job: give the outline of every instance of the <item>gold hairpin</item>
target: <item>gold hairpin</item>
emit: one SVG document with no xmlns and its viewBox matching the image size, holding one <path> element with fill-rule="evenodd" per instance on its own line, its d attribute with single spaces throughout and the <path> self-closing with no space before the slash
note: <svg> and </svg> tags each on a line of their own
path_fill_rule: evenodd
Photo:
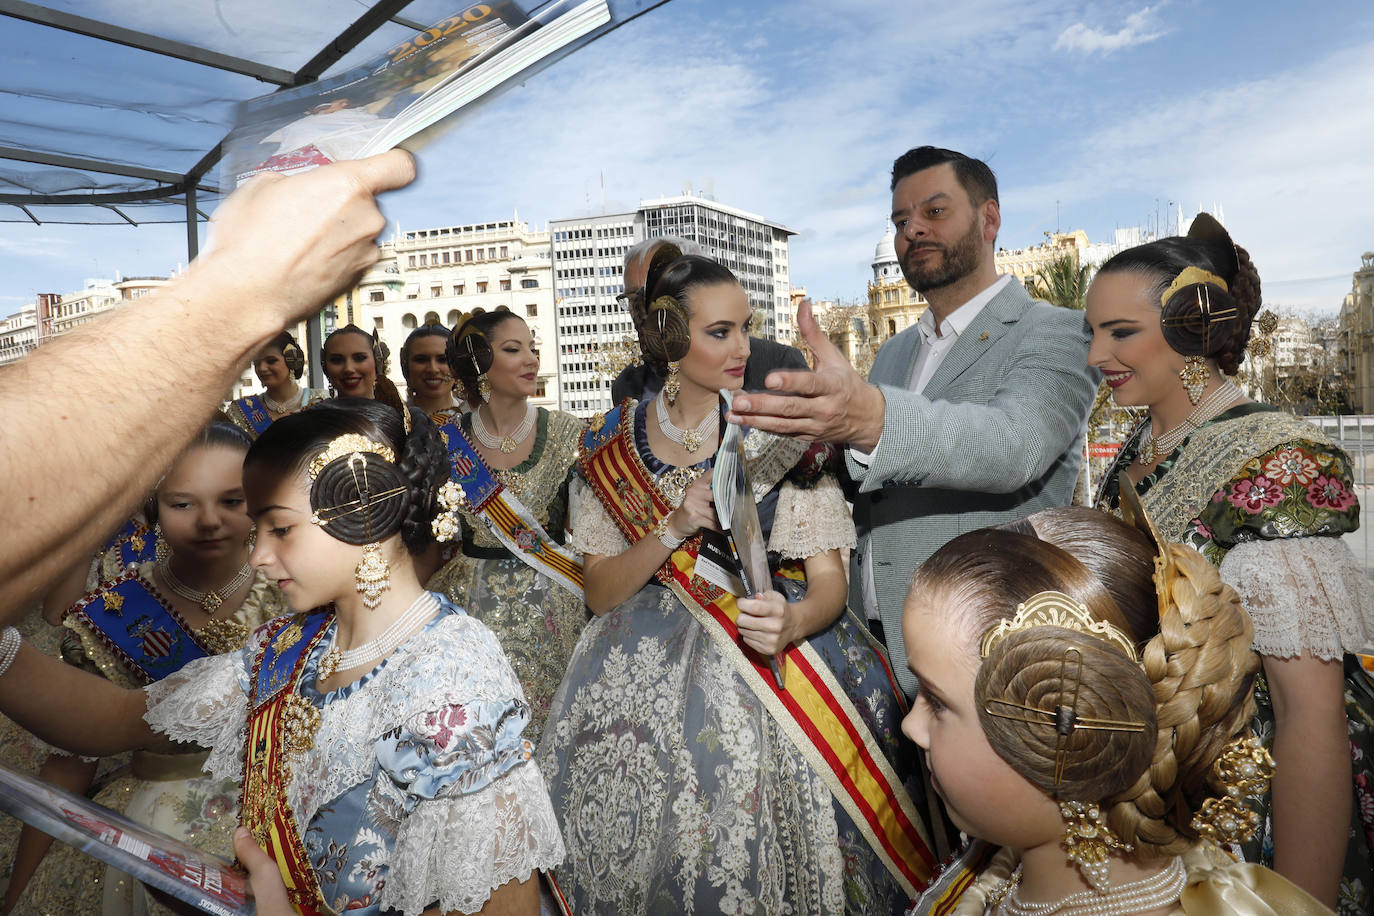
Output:
<svg viewBox="0 0 1374 916">
<path fill-rule="evenodd" d="M 308 467 L 308 475 L 313 484 L 325 467 L 338 458 L 356 454 L 369 453 L 377 455 L 387 462 L 395 463 L 395 452 L 388 446 L 356 433 L 348 433 L 331 440 L 325 450 L 311 460 Z"/>
<path fill-rule="evenodd" d="M 1016 613 L 1011 620 L 1003 620 L 985 632 L 980 642 L 980 657 L 986 659 L 999 641 L 1014 633 L 1040 626 L 1050 626 L 1073 630 L 1098 638 L 1117 648 L 1133 662 L 1139 663 L 1139 658 L 1132 640 L 1114 625 L 1106 621 L 1095 620 L 1085 605 L 1059 591 L 1048 590 L 1037 594 L 1018 606 Z"/>
<path fill-rule="evenodd" d="M 1071 657 L 1076 669 L 1072 673 L 1073 693 L 1071 705 L 1060 704 L 1050 710 L 1000 698 L 987 701 L 984 705 L 984 712 L 995 717 L 1054 728 L 1056 732 L 1054 786 L 1061 783 L 1067 759 L 1067 742 L 1076 729 L 1102 731 L 1143 732 L 1147 726 L 1142 722 L 1078 716 L 1077 709 L 1081 686 L 1082 662 L 1081 652 L 1075 647 L 1068 647 L 1061 658 L 1060 683 L 1065 684 L 1070 680 L 1068 667 Z"/>
<path fill-rule="evenodd" d="M 1229 291 L 1229 287 L 1226 281 L 1216 274 L 1195 266 L 1187 266 L 1171 282 L 1161 296 L 1161 306 L 1166 305 L 1171 297 L 1180 290 L 1190 285 L 1197 284 L 1213 284 L 1225 291 Z"/>
</svg>

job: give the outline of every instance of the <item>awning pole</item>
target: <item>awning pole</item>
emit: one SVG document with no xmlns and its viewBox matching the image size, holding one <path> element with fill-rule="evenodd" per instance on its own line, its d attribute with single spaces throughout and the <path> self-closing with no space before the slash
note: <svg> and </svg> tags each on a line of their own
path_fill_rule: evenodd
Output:
<svg viewBox="0 0 1374 916">
<path fill-rule="evenodd" d="M 188 264 L 198 256 L 198 231 L 196 197 L 196 189 L 194 184 L 188 184 L 185 194 Z"/>
</svg>

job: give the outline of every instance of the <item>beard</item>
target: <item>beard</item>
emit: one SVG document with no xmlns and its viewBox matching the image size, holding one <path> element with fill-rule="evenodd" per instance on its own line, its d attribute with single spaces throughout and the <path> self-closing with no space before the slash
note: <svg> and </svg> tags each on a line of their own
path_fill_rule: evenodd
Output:
<svg viewBox="0 0 1374 916">
<path fill-rule="evenodd" d="M 981 229 L 975 217 L 968 231 L 951 245 L 929 242 L 914 243 L 903 256 L 900 265 L 904 276 L 911 287 L 920 293 L 949 286 L 974 272 L 980 264 L 983 242 Z M 936 250 L 942 253 L 937 263 L 916 262 L 909 257 L 921 250 Z"/>
</svg>

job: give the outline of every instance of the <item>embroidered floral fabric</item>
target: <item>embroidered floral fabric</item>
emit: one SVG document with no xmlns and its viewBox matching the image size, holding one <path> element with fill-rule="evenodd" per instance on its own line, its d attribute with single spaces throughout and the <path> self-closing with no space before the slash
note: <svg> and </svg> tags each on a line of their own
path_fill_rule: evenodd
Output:
<svg viewBox="0 0 1374 916">
<path fill-rule="evenodd" d="M 671 591 L 650 583 L 617 609 L 588 623 L 552 706 L 538 756 L 569 844 L 569 856 L 557 872 L 560 887 L 577 913 L 645 914 L 662 912 L 721 913 L 901 913 L 908 901 L 782 724 L 768 713 L 726 653 Z M 847 613 L 809 640 L 855 704 L 876 748 L 903 774 L 898 735 L 901 712 L 879 653 L 863 625 Z M 803 555 L 854 543 L 852 523 L 832 479 L 806 491 L 778 481 L 787 468 L 778 466 L 761 515 L 772 548 Z M 587 483 L 575 478 L 571 492 L 574 547 L 589 553 L 612 557 L 629 547 Z M 641 406 L 636 415 L 636 447 L 646 467 L 657 476 L 673 471 L 648 452 Z M 803 585 L 789 581 L 792 601 L 801 597 Z"/>
<path fill-rule="evenodd" d="M 306 663 L 300 695 L 322 710 L 313 748 L 295 763 L 287 794 L 326 900 L 339 912 L 413 914 L 437 903 L 443 910 L 478 911 L 496 886 L 557 864 L 563 857 L 562 841 L 529 742 L 522 736 L 529 714 L 518 684 L 492 633 L 441 596 L 441 612 L 369 674 L 345 687 L 322 695 L 312 687 L 330 637 L 321 640 Z M 170 678 L 149 688 L 149 723 L 175 739 L 209 740 L 214 750 L 207 767 L 240 767 L 248 677 L 254 655 L 261 651 L 261 638 L 241 653 L 192 663 L 201 670 L 173 685 Z"/>
<path fill-rule="evenodd" d="M 539 740 L 550 703 L 589 615 L 582 599 L 518 558 L 469 557 L 460 553 L 431 578 L 426 587 L 444 594 L 495 632 L 520 682 L 531 709 L 531 723 L 525 734 L 533 743 Z M 556 541 L 563 542 L 567 511 L 569 474 L 586 425 L 577 417 L 540 408 L 535 441 L 529 458 L 509 471 L 496 472 L 505 487 L 509 487 Z M 489 530 L 486 522 L 462 511 L 463 539 L 481 548 L 504 548 Z M 470 417 L 463 417 L 464 429 L 470 429 Z"/>
</svg>

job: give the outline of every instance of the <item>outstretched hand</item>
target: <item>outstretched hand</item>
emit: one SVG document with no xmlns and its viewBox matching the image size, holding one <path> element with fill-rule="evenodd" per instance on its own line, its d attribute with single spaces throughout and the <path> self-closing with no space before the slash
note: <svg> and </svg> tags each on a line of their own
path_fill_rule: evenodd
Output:
<svg viewBox="0 0 1374 916">
<path fill-rule="evenodd" d="M 233 843 L 236 857 L 247 871 L 255 903 L 256 916 L 294 916 L 295 911 L 290 904 L 278 864 L 258 846 L 249 830 L 239 826 L 234 832 Z"/>
<path fill-rule="evenodd" d="M 885 409 L 885 399 L 881 390 L 865 381 L 816 324 L 809 301 L 803 301 L 798 312 L 798 327 L 815 357 L 814 370 L 774 371 L 766 379 L 767 388 L 789 394 L 743 393 L 736 395 L 727 419 L 772 433 L 849 445 L 862 451 L 872 451 L 881 435 Z"/>
</svg>

